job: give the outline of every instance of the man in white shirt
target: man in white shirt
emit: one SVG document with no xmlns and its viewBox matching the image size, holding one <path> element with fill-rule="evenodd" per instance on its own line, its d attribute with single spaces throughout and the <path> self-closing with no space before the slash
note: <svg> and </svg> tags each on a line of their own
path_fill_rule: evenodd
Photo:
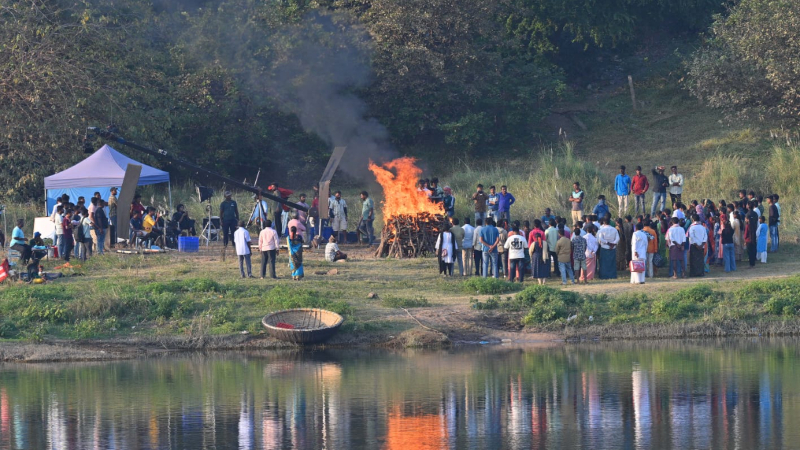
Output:
<svg viewBox="0 0 800 450">
<path fill-rule="evenodd" d="M 341 252 L 336 242 L 336 239 L 333 235 L 329 237 L 329 241 L 325 248 L 325 260 L 328 262 L 335 262 L 341 260 L 346 260 L 347 256 L 345 253 Z"/>
<path fill-rule="evenodd" d="M 341 196 L 341 191 L 336 191 L 332 200 L 329 200 L 329 215 L 333 231 L 338 234 L 337 238 L 339 242 L 347 243 L 347 216 L 348 214 L 346 201 Z"/>
<path fill-rule="evenodd" d="M 251 239 L 249 233 L 245 227 L 245 222 L 240 220 L 238 224 L 238 228 L 234 233 L 234 242 L 239 261 L 239 266 L 242 279 L 243 278 L 253 278 L 251 271 L 251 253 L 249 243 L 250 245 Z M 246 262 L 247 269 L 247 276 L 245 276 L 244 263 Z"/>
<path fill-rule="evenodd" d="M 64 249 L 63 236 L 63 229 L 62 225 L 64 208 L 60 203 L 56 208 L 54 215 L 52 216 L 55 226 L 55 234 L 54 241 L 53 245 L 58 249 L 59 256 L 63 258 Z"/>
<path fill-rule="evenodd" d="M 688 235 L 690 247 L 689 254 L 689 275 L 695 277 L 701 277 L 705 275 L 705 257 L 707 248 L 708 230 L 704 225 L 700 223 L 700 218 L 698 214 L 693 214 L 692 219 L 693 223 L 688 230 Z"/>
<path fill-rule="evenodd" d="M 631 240 L 632 259 L 637 260 L 646 261 L 647 256 L 648 238 L 649 235 L 643 231 L 645 225 L 641 222 L 636 223 L 636 230 L 633 234 Z M 645 284 L 645 271 L 639 272 L 635 272 L 631 271 L 631 284 Z"/>
<path fill-rule="evenodd" d="M 475 228 L 470 223 L 470 218 L 466 217 L 462 229 L 465 234 L 460 246 L 462 251 L 463 269 L 462 276 L 469 276 L 472 274 L 473 248 L 473 244 L 475 233 Z"/>
<path fill-rule="evenodd" d="M 608 217 L 600 220 L 601 226 L 597 233 L 597 239 L 600 246 L 598 250 L 597 259 L 597 270 L 598 278 L 603 279 L 617 279 L 616 260 L 617 245 L 620 239 L 618 231 L 615 227 L 610 226 Z"/>
<path fill-rule="evenodd" d="M 525 237 L 521 235 L 518 225 L 513 225 L 512 230 L 505 242 L 504 247 L 507 250 L 509 263 L 508 264 L 508 274 L 507 272 L 508 281 L 513 282 L 515 277 L 522 283 L 524 282 L 525 267 L 524 263 L 526 251 L 528 247 Z"/>
<path fill-rule="evenodd" d="M 279 238 L 277 233 L 272 227 L 272 221 L 267 218 L 264 222 L 265 228 L 259 233 L 259 249 L 261 252 L 262 257 L 261 262 L 261 279 L 265 279 L 267 264 L 269 264 L 271 278 L 276 278 L 276 259 L 279 247 Z"/>
<path fill-rule="evenodd" d="M 483 219 L 476 219 L 476 225 L 473 234 L 472 248 L 473 252 L 474 268 L 474 276 L 480 276 L 480 272 L 482 265 L 482 261 L 483 251 L 482 246 L 480 243 L 480 234 L 482 227 Z"/>
<path fill-rule="evenodd" d="M 678 218 L 672 218 L 671 221 L 672 224 L 666 234 L 666 241 L 669 249 L 670 271 L 669 276 L 674 279 L 678 279 L 679 273 L 684 279 L 686 276 L 685 270 L 684 245 L 686 241 L 686 231 L 680 226 L 680 222 Z"/>
<path fill-rule="evenodd" d="M 673 205 L 680 202 L 684 183 L 683 175 L 678 173 L 677 166 L 672 166 L 671 169 L 672 173 L 668 176 L 669 186 L 669 190 L 671 201 Z"/>
</svg>

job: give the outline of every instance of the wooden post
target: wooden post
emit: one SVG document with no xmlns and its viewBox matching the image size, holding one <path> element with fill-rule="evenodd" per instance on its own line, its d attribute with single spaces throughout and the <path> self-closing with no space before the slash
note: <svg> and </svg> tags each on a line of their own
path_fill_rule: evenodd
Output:
<svg viewBox="0 0 800 450">
<path fill-rule="evenodd" d="M 637 110 L 637 106 L 636 102 L 635 93 L 632 76 L 629 75 L 628 78 L 632 102 L 633 110 L 635 111 Z"/>
</svg>

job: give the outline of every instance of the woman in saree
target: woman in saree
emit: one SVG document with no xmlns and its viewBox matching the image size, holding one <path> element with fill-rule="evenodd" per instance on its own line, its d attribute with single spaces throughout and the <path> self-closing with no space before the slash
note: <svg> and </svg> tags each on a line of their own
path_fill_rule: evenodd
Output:
<svg viewBox="0 0 800 450">
<path fill-rule="evenodd" d="M 531 260 L 532 270 L 532 276 L 537 279 L 538 284 L 545 284 L 546 279 L 550 277 L 550 267 L 549 260 L 545 261 L 544 257 L 547 253 L 545 234 L 540 220 L 535 218 L 533 228 L 529 235 L 529 252 Z"/>
<path fill-rule="evenodd" d="M 626 253 L 628 248 L 630 247 L 630 243 L 625 232 L 624 220 L 621 217 L 616 220 L 616 228 L 619 234 L 619 242 L 617 245 L 616 257 L 617 265 L 617 271 L 628 271 L 628 261 Z"/>
<path fill-rule="evenodd" d="M 297 232 L 297 227 L 292 226 L 290 230 L 290 234 L 287 238 L 287 247 L 288 245 L 290 259 L 289 266 L 292 272 L 291 274 L 294 281 L 302 279 L 304 275 L 303 264 L 303 239 Z"/>
</svg>

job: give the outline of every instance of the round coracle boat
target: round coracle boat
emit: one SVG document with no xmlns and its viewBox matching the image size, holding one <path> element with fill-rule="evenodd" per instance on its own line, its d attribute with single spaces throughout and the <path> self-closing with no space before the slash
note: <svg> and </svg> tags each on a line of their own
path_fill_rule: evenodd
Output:
<svg viewBox="0 0 800 450">
<path fill-rule="evenodd" d="M 344 320 L 339 314 L 327 310 L 315 308 L 299 308 L 279 311 L 266 315 L 262 320 L 262 324 L 270 335 L 280 340 L 300 344 L 312 344 L 324 342 L 337 332 Z"/>
</svg>

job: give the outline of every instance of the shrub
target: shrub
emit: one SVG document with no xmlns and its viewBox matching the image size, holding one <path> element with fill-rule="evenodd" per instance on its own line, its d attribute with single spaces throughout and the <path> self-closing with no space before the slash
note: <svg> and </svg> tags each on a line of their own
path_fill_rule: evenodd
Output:
<svg viewBox="0 0 800 450">
<path fill-rule="evenodd" d="M 522 319 L 525 325 L 539 324 L 553 321 L 559 319 L 563 319 L 568 317 L 570 309 L 575 309 L 581 297 L 576 293 L 569 291 L 555 289 L 539 285 L 535 285 L 527 288 L 517 294 L 513 302 L 515 307 L 519 309 L 530 307 L 530 312 Z"/>
<path fill-rule="evenodd" d="M 800 306 L 800 300 L 796 297 L 779 294 L 772 297 L 764 304 L 765 311 L 773 315 L 793 316 L 797 314 Z"/>
<path fill-rule="evenodd" d="M 462 283 L 464 291 L 469 293 L 484 294 L 498 294 L 510 292 L 518 290 L 520 285 L 497 278 L 492 278 L 472 277 Z"/>
</svg>

